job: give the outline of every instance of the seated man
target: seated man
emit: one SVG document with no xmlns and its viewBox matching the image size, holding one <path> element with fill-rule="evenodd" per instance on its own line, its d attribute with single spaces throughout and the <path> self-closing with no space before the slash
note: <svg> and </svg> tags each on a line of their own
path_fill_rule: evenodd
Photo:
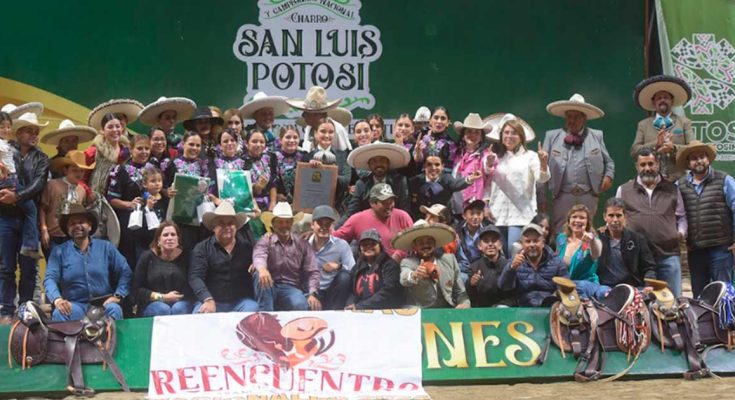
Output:
<svg viewBox="0 0 735 400">
<path fill-rule="evenodd" d="M 393 239 L 393 245 L 396 249 L 407 250 L 413 249 L 413 255 L 403 259 L 400 264 L 401 269 L 400 282 L 407 290 L 410 305 L 422 308 L 470 308 L 470 301 L 463 282 L 458 264 L 453 254 L 437 253 L 437 249 L 454 240 L 454 231 L 448 226 L 441 224 L 430 225 L 423 222 L 403 231 Z"/>
<path fill-rule="evenodd" d="M 321 308 L 327 310 L 339 310 L 344 309 L 347 299 L 350 295 L 352 279 L 351 272 L 355 262 L 350 246 L 347 242 L 332 235 L 334 223 L 338 220 L 338 216 L 334 209 L 326 205 L 314 207 L 311 224 L 312 232 L 307 240 L 315 254 L 317 266 L 320 270 L 319 287 L 317 297 L 321 303 Z"/>
<path fill-rule="evenodd" d="M 78 204 L 71 204 L 67 213 L 61 216 L 59 224 L 64 234 L 71 239 L 55 247 L 48 260 L 44 282 L 47 299 L 56 307 L 51 316 L 54 321 L 75 320 L 83 319 L 90 304 L 103 305 L 106 315 L 114 319 L 123 319 L 123 313 L 120 304 L 121 299 L 128 295 L 132 273 L 124 257 L 110 241 L 95 239 L 90 237 L 96 230 L 98 223 L 96 216 Z"/>
<path fill-rule="evenodd" d="M 429 156 L 424 159 L 423 166 L 424 172 L 413 177 L 409 181 L 409 192 L 411 196 L 411 217 L 415 220 L 421 219 L 422 214 L 419 207 L 424 206 L 429 207 L 434 203 L 448 205 L 453 194 L 466 188 L 471 185 L 474 181 L 482 177 L 482 172 L 478 172 L 463 178 L 454 178 L 449 174 L 444 172 L 444 164 L 440 156 Z"/>
<path fill-rule="evenodd" d="M 545 243 L 543 228 L 535 224 L 527 224 L 521 232 L 521 239 L 522 249 L 511 262 L 504 267 L 499 279 L 500 288 L 507 291 L 514 290 L 517 296 L 518 306 L 525 307 L 534 307 L 551 305 L 556 299 L 554 295 L 557 286 L 552 281 L 553 277 L 558 276 L 568 278 L 568 272 L 565 264 Z"/>
<path fill-rule="evenodd" d="M 256 297 L 261 311 L 319 310 L 321 306 L 318 296 L 320 275 L 311 246 L 298 235 L 291 231 L 294 220 L 292 208 L 288 203 L 278 202 L 272 212 L 273 217 L 272 221 L 263 221 L 266 225 L 270 224 L 274 233 L 265 235 L 256 243 L 253 256 L 253 265 Z M 303 294 L 305 287 L 308 291 L 307 295 Z"/>
<path fill-rule="evenodd" d="M 205 213 L 201 222 L 208 229 L 215 233 L 195 246 L 191 258 L 188 276 L 189 284 L 198 299 L 193 308 L 193 313 L 234 312 L 258 311 L 258 305 L 254 299 L 252 278 L 248 270 L 252 260 L 252 243 L 236 232 L 246 224 L 248 218 L 245 213 L 236 213 L 231 203 L 223 200 L 214 212 Z"/>
<path fill-rule="evenodd" d="M 470 278 L 466 289 L 473 307 L 510 306 L 514 305 L 514 294 L 510 291 L 505 291 L 499 288 L 499 278 L 503 270 L 510 262 L 502 254 L 502 238 L 500 230 L 493 225 L 487 225 L 478 232 L 477 248 L 481 251 L 481 257 L 470 265 Z"/>
<path fill-rule="evenodd" d="M 626 228 L 625 203 L 621 198 L 610 198 L 606 204 L 604 214 L 606 229 L 599 235 L 603 245 L 601 255 L 598 261 L 597 275 L 598 274 L 601 285 L 614 286 L 621 283 L 625 283 L 639 288 L 644 286 L 644 278 L 656 279 L 656 264 L 646 238 Z"/>
<path fill-rule="evenodd" d="M 463 215 L 464 221 L 457 225 L 456 230 L 458 238 L 458 244 L 456 257 L 461 269 L 463 281 L 466 284 L 469 278 L 470 265 L 481 258 L 481 253 L 478 247 L 479 232 L 484 224 L 484 218 L 485 202 L 481 200 L 473 200 L 469 199 L 464 205 Z"/>
</svg>

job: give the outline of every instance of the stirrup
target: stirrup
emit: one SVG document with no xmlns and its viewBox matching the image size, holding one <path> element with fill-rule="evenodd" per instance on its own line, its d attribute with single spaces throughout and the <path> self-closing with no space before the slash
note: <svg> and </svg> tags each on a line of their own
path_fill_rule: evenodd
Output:
<svg viewBox="0 0 735 400">
<path fill-rule="evenodd" d="M 690 371 L 684 372 L 683 377 L 688 380 L 696 380 L 704 378 L 710 375 L 710 369 L 708 368 L 704 368 L 694 371 Z"/>
<path fill-rule="evenodd" d="M 74 396 L 89 397 L 89 398 L 94 397 L 95 393 L 94 389 L 87 387 L 78 388 L 71 386 L 67 386 L 67 390 Z"/>
</svg>

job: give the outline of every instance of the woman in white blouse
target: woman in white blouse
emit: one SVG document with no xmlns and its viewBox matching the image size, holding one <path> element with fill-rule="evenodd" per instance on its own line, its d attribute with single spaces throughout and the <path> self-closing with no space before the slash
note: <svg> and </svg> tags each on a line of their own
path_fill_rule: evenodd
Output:
<svg viewBox="0 0 735 400">
<path fill-rule="evenodd" d="M 534 132 L 526 122 L 512 114 L 504 114 L 497 124 L 493 124 L 495 128 L 488 135 L 490 139 L 496 141 L 493 146 L 496 155 L 493 169 L 492 182 L 489 188 L 490 210 L 496 220 L 496 224 L 505 235 L 504 250 L 506 255 L 510 254 L 509 246 L 520 239 L 522 227 L 531 222 L 537 212 L 536 201 L 536 184 L 548 181 L 550 177 L 548 166 L 548 154 L 539 147 L 538 153 L 528 149 L 526 145 L 535 138 Z M 492 152 L 489 158 L 493 159 Z"/>
</svg>

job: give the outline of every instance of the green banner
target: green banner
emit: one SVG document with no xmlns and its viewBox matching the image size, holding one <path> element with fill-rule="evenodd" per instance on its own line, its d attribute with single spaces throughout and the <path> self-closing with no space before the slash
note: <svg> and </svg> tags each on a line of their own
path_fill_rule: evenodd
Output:
<svg viewBox="0 0 735 400">
<path fill-rule="evenodd" d="M 665 74 L 677 76 L 687 81 L 692 89 L 692 97 L 684 109 L 686 116 L 691 119 L 696 138 L 705 142 L 715 144 L 718 151 L 717 160 L 713 166 L 735 175 L 735 132 L 735 51 L 735 23 L 735 3 L 729 0 L 708 0 L 704 2 L 693 0 L 657 0 L 656 3 L 662 60 Z"/>
</svg>

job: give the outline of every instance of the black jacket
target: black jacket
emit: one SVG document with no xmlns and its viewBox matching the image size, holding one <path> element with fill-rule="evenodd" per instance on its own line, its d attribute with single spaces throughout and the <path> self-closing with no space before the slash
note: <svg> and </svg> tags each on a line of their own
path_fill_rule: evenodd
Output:
<svg viewBox="0 0 735 400">
<path fill-rule="evenodd" d="M 32 148 L 25 156 L 22 156 L 16 145 L 16 150 L 14 157 L 18 178 L 22 188 L 16 191 L 20 202 L 31 199 L 38 205 L 40 197 L 48 178 L 49 164 L 49 157 L 37 147 Z M 0 204 L 0 215 L 18 217 L 22 216 L 22 212 L 14 205 Z"/>
<path fill-rule="evenodd" d="M 440 176 L 437 182 L 440 187 L 440 190 L 429 189 L 431 184 L 426 181 L 425 173 L 422 173 L 409 180 L 409 191 L 411 198 L 411 217 L 415 220 L 423 218 L 420 208 L 423 205 L 429 207 L 434 204 L 440 204 L 448 206 L 450 199 L 455 192 L 465 189 L 470 185 L 464 178 L 453 178 L 450 174 L 444 173 Z"/>
<path fill-rule="evenodd" d="M 234 302 L 246 298 L 254 298 L 254 290 L 252 276 L 247 270 L 252 263 L 253 242 L 249 241 L 238 234 L 236 238 L 236 244 L 232 252 L 228 254 L 219 243 L 214 235 L 197 244 L 194 248 L 191 257 L 188 275 L 188 283 L 199 301 L 203 301 L 210 297 L 214 298 L 215 302 Z"/>
<path fill-rule="evenodd" d="M 623 231 L 621 239 L 621 252 L 626 271 L 623 272 L 629 278 L 622 282 L 611 282 L 612 275 L 609 270 L 610 266 L 610 238 L 607 230 L 599 236 L 603 245 L 601 257 L 598 260 L 598 267 L 597 272 L 601 284 L 610 286 L 614 286 L 620 283 L 626 283 L 636 287 L 640 287 L 644 285 L 643 278 L 656 278 L 656 264 L 649 246 L 645 237 L 637 233 L 626 228 Z"/>
<path fill-rule="evenodd" d="M 511 262 L 501 255 L 497 262 L 493 262 L 484 256 L 472 263 L 470 267 L 469 279 L 466 285 L 467 290 L 471 303 L 472 307 L 489 307 L 497 305 L 515 306 L 515 297 L 513 292 L 500 289 L 498 282 L 503 269 Z M 483 276 L 476 286 L 470 285 L 471 277 L 479 270 Z"/>
<path fill-rule="evenodd" d="M 345 218 L 356 213 L 370 208 L 369 197 L 371 189 L 375 183 L 372 172 L 370 174 L 357 180 L 355 187 L 355 193 L 351 195 L 348 204 L 347 212 L 345 214 Z M 394 193 L 397 197 L 396 202 L 396 207 L 410 213 L 410 206 L 408 186 L 406 177 L 396 172 L 390 171 L 386 177 L 386 183 L 391 186 Z"/>
<path fill-rule="evenodd" d="M 374 310 L 396 308 L 402 307 L 405 303 L 405 295 L 403 287 L 400 283 L 400 268 L 396 261 L 389 257 L 385 252 L 381 252 L 376 259 L 374 271 L 370 271 L 368 264 L 361 256 L 357 261 L 351 272 L 352 276 L 352 284 L 351 293 L 346 304 L 355 304 L 356 309 L 363 309 Z M 377 281 L 373 283 L 375 290 L 371 296 L 366 292 L 368 288 L 362 288 L 362 294 L 357 294 L 357 283 L 361 276 L 373 272 L 377 275 Z"/>
</svg>

